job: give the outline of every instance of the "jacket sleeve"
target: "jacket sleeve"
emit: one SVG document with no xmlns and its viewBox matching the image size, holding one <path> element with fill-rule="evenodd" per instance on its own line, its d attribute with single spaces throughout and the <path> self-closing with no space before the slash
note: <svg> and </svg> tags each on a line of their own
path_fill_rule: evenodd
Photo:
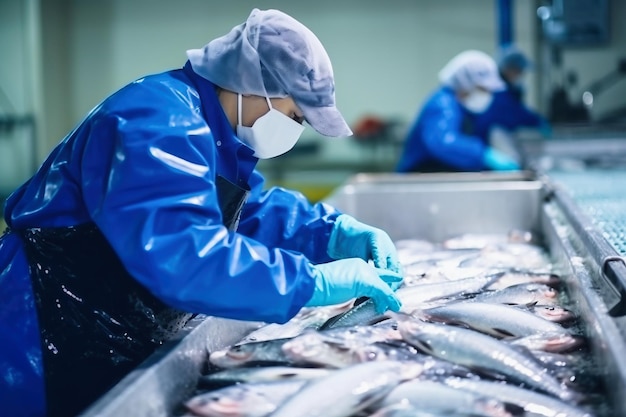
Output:
<svg viewBox="0 0 626 417">
<path fill-rule="evenodd" d="M 470 171 L 481 170 L 486 168 L 483 162 L 483 157 L 487 147 L 481 138 L 464 134 L 461 130 L 463 119 L 462 109 L 455 99 L 450 94 L 439 94 L 429 102 L 424 110 L 421 132 L 424 143 L 430 155 L 437 159 L 457 168 Z"/>
<path fill-rule="evenodd" d="M 243 211 L 238 231 L 261 242 L 269 247 L 290 250 L 302 253 L 314 263 L 321 263 L 333 260 L 327 255 L 327 248 L 333 226 L 340 212 L 326 203 L 311 204 L 304 195 L 299 192 L 278 187 L 273 187 L 267 190 L 262 191 L 263 179 L 259 172 L 255 171 L 251 180 L 252 192 Z"/>
<path fill-rule="evenodd" d="M 314 283 L 313 272 L 308 259 L 302 255 L 265 245 L 253 238 L 229 231 L 223 226 L 215 186 L 215 143 L 209 127 L 180 94 L 149 90 L 157 87 L 143 86 L 141 92 L 128 98 L 129 107 L 106 112 L 95 118 L 82 158 L 81 185 L 85 202 L 92 218 L 111 244 L 131 275 L 167 304 L 182 310 L 235 319 L 285 322 L 296 314 L 312 295 Z"/>
<path fill-rule="evenodd" d="M 524 103 L 508 91 L 503 91 L 494 94 L 494 100 L 492 105 L 488 111 L 484 116 L 488 125 L 491 126 L 497 125 L 511 131 L 515 130 L 521 127 L 537 128 L 547 124 L 547 120 L 543 116 L 527 107 Z"/>
</svg>

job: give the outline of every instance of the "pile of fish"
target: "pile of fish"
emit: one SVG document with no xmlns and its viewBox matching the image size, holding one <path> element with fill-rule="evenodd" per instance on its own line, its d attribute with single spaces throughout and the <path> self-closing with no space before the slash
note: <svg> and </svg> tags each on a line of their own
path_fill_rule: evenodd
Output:
<svg viewBox="0 0 626 417">
<path fill-rule="evenodd" d="M 396 242 L 405 277 L 403 285 L 396 291 L 403 307 L 399 313 L 377 314 L 370 299 L 358 299 L 342 305 L 304 309 L 288 323 L 263 325 L 235 345 L 209 354 L 210 371 L 200 377 L 196 392 L 181 405 L 181 414 L 188 416 L 230 417 L 312 417 L 491 416 L 598 417 L 598 376 L 583 374 L 589 353 L 580 324 L 568 305 L 567 293 L 548 255 L 529 232 L 516 232 L 500 235 L 462 235 L 438 244 L 414 239 Z"/>
</svg>

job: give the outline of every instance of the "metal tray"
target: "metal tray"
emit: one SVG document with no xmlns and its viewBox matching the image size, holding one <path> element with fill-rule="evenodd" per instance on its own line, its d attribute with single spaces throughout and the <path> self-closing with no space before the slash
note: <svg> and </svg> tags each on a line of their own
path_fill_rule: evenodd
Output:
<svg viewBox="0 0 626 417">
<path fill-rule="evenodd" d="M 626 401 L 621 397 L 626 388 L 625 343 L 623 317 L 609 310 L 620 304 L 623 293 L 617 290 L 612 276 L 619 275 L 624 264 L 605 258 L 610 253 L 594 230 L 565 196 L 561 196 L 545 181 L 527 179 L 487 181 L 434 181 L 432 177 L 422 181 L 418 175 L 412 181 L 383 179 L 367 181 L 354 178 L 339 187 L 326 201 L 363 221 L 385 229 L 393 239 L 420 238 L 438 241 L 464 233 L 507 233 L 513 229 L 530 231 L 537 235 L 563 272 L 563 279 L 575 311 L 582 319 L 591 350 L 603 379 L 610 408 L 617 415 L 626 415 Z M 159 417 L 172 416 L 177 406 L 192 393 L 200 375 L 205 369 L 209 352 L 232 344 L 261 324 L 257 322 L 243 322 L 210 317 L 198 317 L 181 333 L 179 338 L 162 348 L 83 413 L 82 417 L 109 416 Z"/>
</svg>

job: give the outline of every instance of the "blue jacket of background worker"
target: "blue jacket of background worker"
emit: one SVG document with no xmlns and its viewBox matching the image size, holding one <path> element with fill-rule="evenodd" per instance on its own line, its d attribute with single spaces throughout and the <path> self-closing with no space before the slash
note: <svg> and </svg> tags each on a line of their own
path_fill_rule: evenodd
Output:
<svg viewBox="0 0 626 417">
<path fill-rule="evenodd" d="M 517 92 L 508 88 L 505 90 L 493 93 L 493 101 L 484 113 L 472 114 L 472 122 L 475 134 L 482 137 L 489 137 L 490 132 L 494 127 L 498 127 L 508 131 L 513 132 L 521 128 L 543 129 L 549 126 L 548 121 L 540 114 L 527 107 L 520 98 Z"/>
<path fill-rule="evenodd" d="M 444 86 L 435 91 L 429 98 L 413 123 L 406 138 L 401 158 L 396 168 L 397 172 L 434 171 L 480 171 L 487 168 L 482 160 L 487 147 L 485 138 L 474 134 L 466 133 L 471 131 L 469 113 L 460 103 L 455 94 L 454 90 L 449 87 Z"/>
</svg>

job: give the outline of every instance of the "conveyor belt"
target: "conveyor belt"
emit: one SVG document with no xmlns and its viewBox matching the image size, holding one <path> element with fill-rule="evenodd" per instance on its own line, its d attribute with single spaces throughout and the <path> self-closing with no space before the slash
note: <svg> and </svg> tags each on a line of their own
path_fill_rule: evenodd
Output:
<svg viewBox="0 0 626 417">
<path fill-rule="evenodd" d="M 557 185 L 564 189 L 584 214 L 588 216 L 593 225 L 599 229 L 605 238 L 620 255 L 626 255 L 626 169 L 613 169 L 611 170 L 589 170 L 564 172 L 566 171 L 553 171 L 548 174 L 549 178 Z"/>
</svg>

